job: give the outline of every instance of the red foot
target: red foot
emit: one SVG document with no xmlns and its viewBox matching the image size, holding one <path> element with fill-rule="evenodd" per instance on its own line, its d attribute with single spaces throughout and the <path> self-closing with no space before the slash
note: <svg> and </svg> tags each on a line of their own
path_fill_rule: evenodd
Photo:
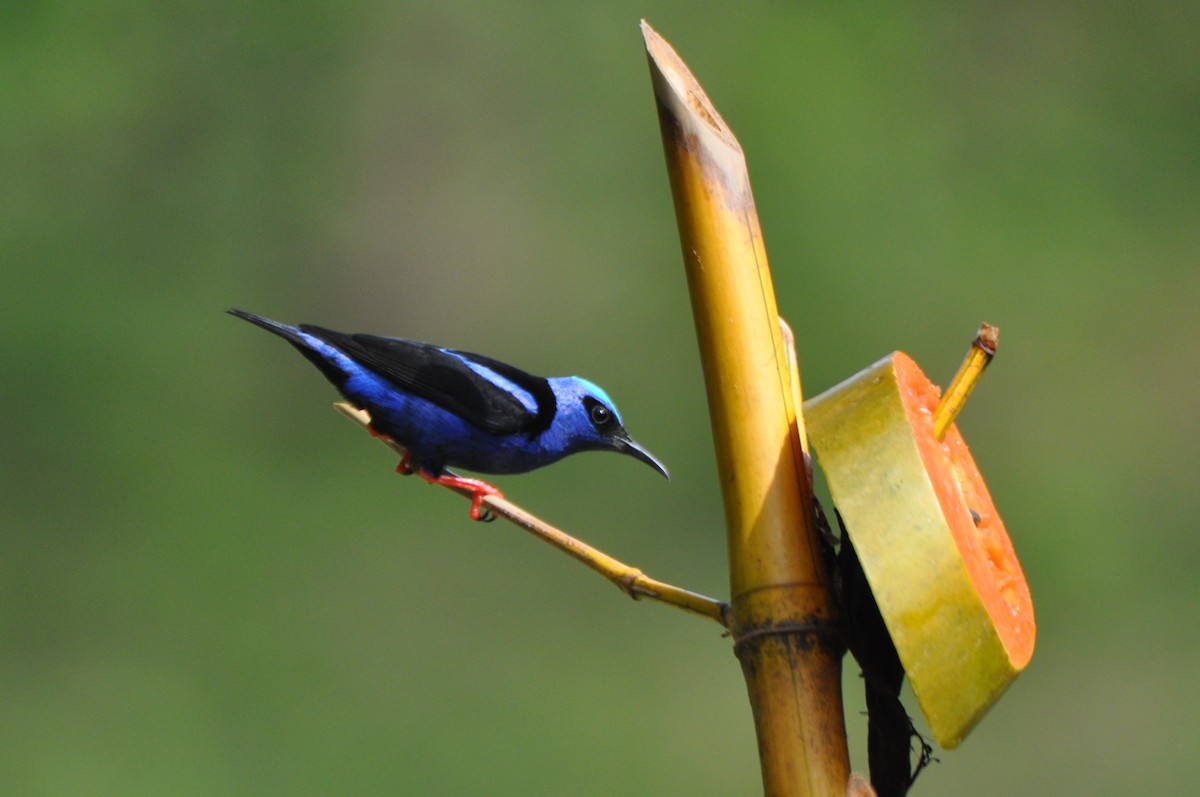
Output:
<svg viewBox="0 0 1200 797">
<path fill-rule="evenodd" d="M 413 466 L 411 461 L 412 457 L 411 452 L 406 449 L 399 463 L 396 468 L 396 472 L 401 475 L 411 475 L 415 469 Z"/>
<path fill-rule="evenodd" d="M 366 428 L 370 435 L 375 438 L 387 441 L 393 440 L 390 436 L 375 429 L 372 425 L 368 424 Z"/>
<path fill-rule="evenodd" d="M 503 494 L 495 487 L 481 480 L 463 477 L 447 472 L 437 476 L 431 475 L 422 469 L 415 471 L 426 481 L 431 484 L 437 484 L 464 489 L 472 493 L 472 502 L 470 512 L 471 519 L 478 521 L 487 521 L 495 518 L 482 509 L 482 501 L 485 496 L 494 496 L 502 498 Z"/>
</svg>

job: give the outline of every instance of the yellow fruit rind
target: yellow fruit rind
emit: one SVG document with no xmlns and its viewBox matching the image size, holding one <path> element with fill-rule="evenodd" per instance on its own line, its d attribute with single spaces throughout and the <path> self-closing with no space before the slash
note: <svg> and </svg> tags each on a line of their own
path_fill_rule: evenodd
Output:
<svg viewBox="0 0 1200 797">
<path fill-rule="evenodd" d="M 803 405 L 808 432 L 834 501 L 850 534 L 877 602 L 920 705 L 939 744 L 946 749 L 956 747 L 1028 662 L 1028 651 L 1011 656 L 970 575 L 927 470 L 898 384 L 894 358 L 907 356 L 896 352 Z M 962 445 L 957 466 L 975 466 Z"/>
</svg>

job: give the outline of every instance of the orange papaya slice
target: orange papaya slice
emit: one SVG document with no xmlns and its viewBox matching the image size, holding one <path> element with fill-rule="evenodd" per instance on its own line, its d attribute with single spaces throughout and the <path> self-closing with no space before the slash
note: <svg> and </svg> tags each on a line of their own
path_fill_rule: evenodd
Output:
<svg viewBox="0 0 1200 797">
<path fill-rule="evenodd" d="M 1037 627 L 1028 586 L 1008 535 L 974 459 L 954 424 L 939 442 L 933 432 L 933 417 L 941 394 L 910 357 L 898 351 L 804 404 L 805 424 L 837 509 L 841 514 L 919 704 L 940 746 L 955 748 L 1031 659 Z"/>
</svg>

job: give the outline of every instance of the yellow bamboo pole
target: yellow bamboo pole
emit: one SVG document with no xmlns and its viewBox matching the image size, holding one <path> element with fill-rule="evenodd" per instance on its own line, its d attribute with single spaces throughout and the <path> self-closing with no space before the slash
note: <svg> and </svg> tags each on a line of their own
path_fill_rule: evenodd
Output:
<svg viewBox="0 0 1200 797">
<path fill-rule="evenodd" d="M 645 598 L 666 604 L 712 620 L 723 626 L 727 625 L 728 604 L 688 590 L 646 576 L 640 569 L 626 564 L 556 528 L 503 497 L 489 494 L 482 499 L 482 506 L 495 516 L 503 518 L 579 561 L 610 581 L 634 600 Z M 390 438 L 371 432 L 369 412 L 339 401 L 333 407 L 403 457 L 406 453 L 403 447 Z M 447 489 L 468 497 L 474 496 L 469 490 L 448 484 Z"/>
<path fill-rule="evenodd" d="M 730 627 L 744 675 L 757 731 L 765 794 L 769 797 L 846 794 L 849 772 L 840 686 L 841 647 L 833 624 L 833 607 L 821 561 L 805 453 L 798 372 L 789 369 L 760 228 L 741 147 L 681 59 L 645 21 L 642 25 L 657 105 L 704 372 L 726 518 L 731 591 Z"/>
</svg>

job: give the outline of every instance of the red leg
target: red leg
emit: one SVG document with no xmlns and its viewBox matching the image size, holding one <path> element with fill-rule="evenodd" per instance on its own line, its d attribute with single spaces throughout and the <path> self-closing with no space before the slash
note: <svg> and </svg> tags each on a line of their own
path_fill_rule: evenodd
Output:
<svg viewBox="0 0 1200 797">
<path fill-rule="evenodd" d="M 447 472 L 434 476 L 422 469 L 415 471 L 426 481 L 431 484 L 439 484 L 464 489 L 472 493 L 472 502 L 470 512 L 471 519 L 476 521 L 489 519 L 481 511 L 483 497 L 490 496 L 504 497 L 502 493 L 496 487 L 481 480 L 463 477 Z"/>
<path fill-rule="evenodd" d="M 406 449 L 400 462 L 396 468 L 396 472 L 401 475 L 411 475 L 414 470 L 411 460 L 411 453 Z M 366 428 L 370 435 L 375 438 L 388 443 L 395 443 L 394 438 L 387 434 L 379 431 L 372 425 L 368 424 Z"/>
<path fill-rule="evenodd" d="M 411 452 L 406 449 L 399 463 L 396 468 L 396 472 L 401 475 L 410 475 L 415 471 L 411 461 L 412 457 Z"/>
</svg>

